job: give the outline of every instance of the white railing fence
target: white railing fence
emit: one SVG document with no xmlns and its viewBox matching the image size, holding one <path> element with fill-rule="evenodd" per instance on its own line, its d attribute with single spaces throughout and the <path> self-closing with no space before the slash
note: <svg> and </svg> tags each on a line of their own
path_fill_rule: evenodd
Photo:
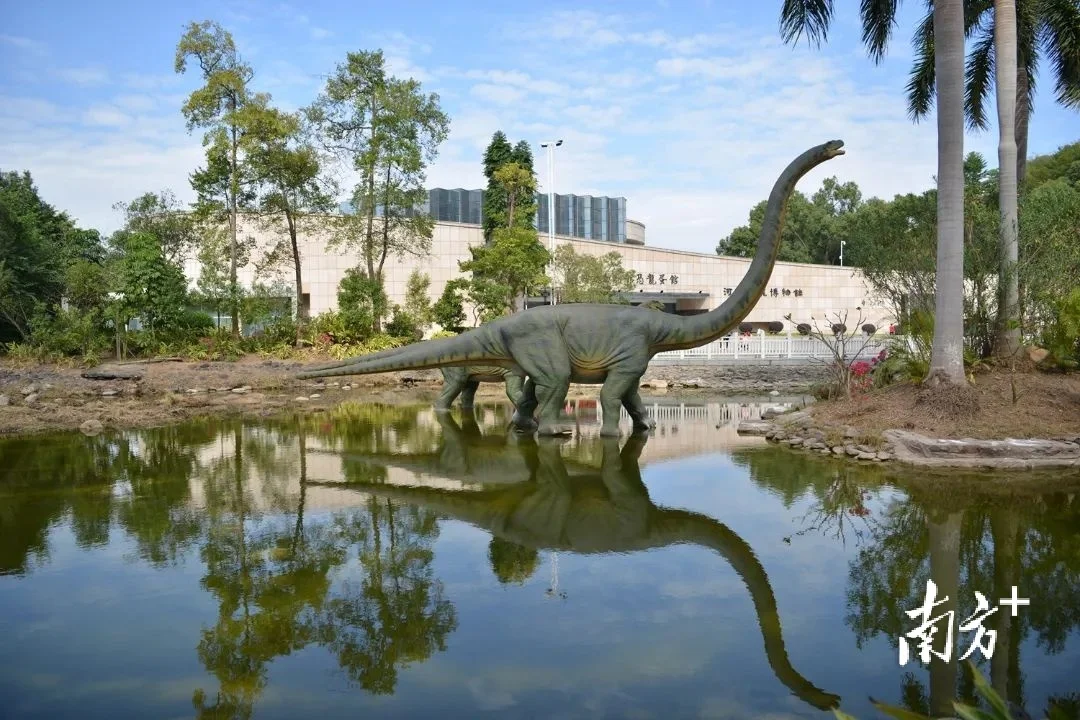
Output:
<svg viewBox="0 0 1080 720">
<path fill-rule="evenodd" d="M 817 358 L 825 360 L 835 357 L 830 344 L 836 345 L 837 340 L 831 340 L 827 343 L 821 339 L 797 334 L 769 335 L 760 330 L 756 335 L 745 335 L 734 334 L 720 338 L 706 345 L 690 349 L 657 353 L 656 358 L 693 359 L 812 359 Z M 853 335 L 844 339 L 844 357 L 851 358 L 858 357 L 867 358 L 877 355 L 883 350 L 905 339 L 894 336 L 877 336 Z"/>
</svg>

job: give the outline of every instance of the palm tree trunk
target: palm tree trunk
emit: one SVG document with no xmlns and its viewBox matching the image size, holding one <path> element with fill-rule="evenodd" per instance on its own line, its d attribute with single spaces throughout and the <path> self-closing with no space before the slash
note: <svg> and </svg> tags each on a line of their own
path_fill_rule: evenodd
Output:
<svg viewBox="0 0 1080 720">
<path fill-rule="evenodd" d="M 995 0 L 995 63 L 999 134 L 999 150 L 1000 264 L 998 290 L 998 310 L 995 353 L 1000 360 L 1012 360 L 1020 345 L 1017 266 L 1018 254 L 1017 183 L 1016 106 L 1017 46 L 1016 0 Z"/>
<path fill-rule="evenodd" d="M 964 206 L 963 148 L 964 134 L 964 13 L 963 0 L 936 0 L 934 7 L 935 71 L 937 86 L 938 159 L 937 230 L 937 256 L 934 335 L 930 370 L 928 380 L 934 383 L 942 381 L 963 384 L 965 380 L 963 361 L 963 228 Z"/>
<path fill-rule="evenodd" d="M 1026 161 L 1028 142 L 1028 132 L 1030 111 L 1029 82 L 1026 62 L 1021 62 L 1018 54 L 1017 60 L 1016 89 L 1015 136 L 1016 146 L 1016 179 L 1018 187 L 1023 183 L 1026 173 Z"/>
</svg>

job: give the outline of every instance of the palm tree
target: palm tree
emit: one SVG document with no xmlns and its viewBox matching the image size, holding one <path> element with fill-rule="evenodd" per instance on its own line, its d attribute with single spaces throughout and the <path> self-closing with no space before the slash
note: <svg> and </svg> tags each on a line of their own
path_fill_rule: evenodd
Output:
<svg viewBox="0 0 1080 720">
<path fill-rule="evenodd" d="M 995 68 L 999 134 L 1000 265 L 998 287 L 998 322 L 996 332 L 996 354 L 1003 359 L 1011 358 L 1020 346 L 1018 278 L 1016 272 L 1018 256 L 1017 197 L 1017 147 L 1015 138 L 1017 58 L 1018 35 L 1016 18 L 1017 0 L 995 0 L 994 23 Z"/>
<path fill-rule="evenodd" d="M 1015 125 L 1017 181 L 1022 185 L 1026 172 L 1028 127 L 1040 59 L 1047 58 L 1053 63 L 1056 101 L 1065 107 L 1080 108 L 1080 7 L 1075 0 L 1014 0 L 1015 14 L 1017 71 L 1015 77 Z M 999 83 L 995 44 L 997 10 L 994 0 L 965 0 L 965 36 L 975 38 L 966 66 L 965 110 L 969 128 L 984 130 L 989 127 L 985 103 L 993 80 Z M 916 57 L 907 87 L 909 112 L 916 121 L 928 115 L 934 95 L 934 71 L 933 0 L 927 0 L 927 14 L 919 25 L 913 40 Z"/>
<path fill-rule="evenodd" d="M 936 86 L 938 131 L 937 258 L 934 335 L 929 380 L 935 384 L 942 382 L 965 384 L 963 361 L 963 209 L 964 187 L 963 160 L 964 110 L 964 0 L 936 0 L 933 5 L 930 43 L 939 49 L 929 66 L 922 69 L 930 74 L 930 87 Z M 781 35 L 785 42 L 796 42 L 804 32 L 810 41 L 819 42 L 825 38 L 833 15 L 833 0 L 784 0 L 780 23 Z M 861 0 L 862 38 L 874 63 L 882 61 L 892 32 L 899 4 L 898 0 Z M 925 33 L 925 20 L 919 31 Z"/>
</svg>

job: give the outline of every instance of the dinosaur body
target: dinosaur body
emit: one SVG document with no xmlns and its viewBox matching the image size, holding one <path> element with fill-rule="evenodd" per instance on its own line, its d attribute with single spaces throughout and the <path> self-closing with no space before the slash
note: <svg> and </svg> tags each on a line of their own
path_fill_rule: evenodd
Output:
<svg viewBox="0 0 1080 720">
<path fill-rule="evenodd" d="M 659 507 L 652 502 L 641 479 L 638 459 L 646 441 L 641 433 L 631 437 L 620 453 L 617 440 L 605 438 L 601 468 L 574 467 L 572 478 L 558 446 L 546 441 L 538 444 L 530 439 L 505 448 L 504 453 L 519 453 L 527 470 L 515 476 L 511 484 L 487 485 L 474 490 L 447 490 L 421 486 L 402 486 L 363 482 L 345 484 L 370 495 L 426 507 L 446 517 L 472 524 L 503 540 L 537 550 L 553 550 L 586 554 L 635 552 L 688 543 L 708 548 L 722 556 L 743 580 L 751 596 L 763 638 L 767 661 L 778 679 L 802 700 L 821 710 L 838 706 L 839 698 L 820 689 L 796 671 L 786 653 L 776 601 L 767 574 L 750 546 L 730 528 L 709 516 L 687 510 Z M 342 483 L 318 483 L 341 487 Z"/>
<path fill-rule="evenodd" d="M 770 195 L 755 256 L 739 286 L 721 306 L 707 313 L 684 317 L 633 306 L 610 304 L 569 304 L 539 307 L 498 319 L 454 337 L 430 340 L 401 349 L 379 353 L 299 373 L 301 378 L 374 373 L 422 368 L 488 365 L 520 370 L 527 377 L 517 414 L 528 419 L 538 410 L 540 435 L 566 434 L 573 429 L 561 416 L 570 383 L 601 384 L 600 400 L 603 411 L 602 435 L 617 437 L 620 405 L 626 408 L 637 431 L 654 427 L 638 392 L 641 378 L 655 353 L 701 346 L 728 333 L 748 314 L 765 290 L 778 254 L 785 205 L 799 179 L 814 167 L 843 153 L 841 141 L 830 141 L 805 152 L 789 164 L 777 180 Z"/>
</svg>

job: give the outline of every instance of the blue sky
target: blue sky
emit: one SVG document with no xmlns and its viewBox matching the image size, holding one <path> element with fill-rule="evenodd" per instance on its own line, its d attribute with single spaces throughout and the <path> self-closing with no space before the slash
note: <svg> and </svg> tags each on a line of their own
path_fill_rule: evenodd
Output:
<svg viewBox="0 0 1080 720">
<path fill-rule="evenodd" d="M 556 158 L 556 191 L 626 196 L 629 216 L 645 223 L 648 245 L 707 252 L 767 194 L 777 174 L 799 152 L 826 139 L 844 138 L 849 154 L 813 171 L 799 186 L 810 193 L 830 174 L 858 182 L 866 195 L 886 196 L 929 188 L 937 166 L 934 117 L 914 125 L 906 115 L 903 90 L 911 60 L 910 37 L 924 4 L 915 0 L 905 2 L 887 59 L 875 67 L 860 44 L 857 0 L 837 0 L 837 18 L 827 46 L 785 46 L 778 40 L 779 1 L 756 4 L 718 0 L 568 3 L 426 2 L 365 3 L 333 1 L 290 4 L 244 0 L 159 5 L 142 2 L 45 2 L 9 6 L 0 35 L 0 169 L 30 169 L 46 200 L 88 225 L 111 233 L 120 221 L 112 205 L 150 190 L 171 189 L 184 201 L 193 198 L 186 176 L 202 162 L 201 136 L 187 133 L 179 108 L 199 78 L 173 73 L 174 48 L 187 22 L 214 18 L 232 32 L 244 57 L 255 69 L 254 86 L 290 110 L 310 103 L 333 68 L 350 50 L 383 48 L 394 74 L 413 76 L 439 95 L 451 119 L 450 135 L 428 173 L 428 186 L 481 187 L 481 154 L 495 129 L 535 144 L 554 136 L 566 140 Z M 1054 105 L 1051 91 L 1038 96 L 1030 134 L 1030 154 L 1049 152 L 1080 137 L 1077 113 Z M 996 166 L 996 129 L 967 135 L 966 150 L 980 151 Z M 535 148 L 541 189 L 546 191 L 547 170 L 542 150 Z M 1052 90 L 1052 79 L 1044 71 L 1040 87 Z"/>
</svg>

